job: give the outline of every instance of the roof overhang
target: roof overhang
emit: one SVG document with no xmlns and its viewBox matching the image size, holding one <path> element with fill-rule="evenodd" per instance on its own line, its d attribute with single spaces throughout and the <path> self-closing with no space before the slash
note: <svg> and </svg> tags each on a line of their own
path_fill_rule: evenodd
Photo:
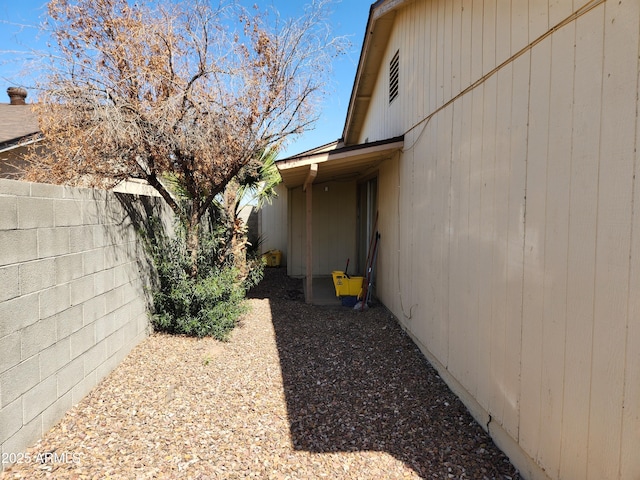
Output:
<svg viewBox="0 0 640 480">
<path fill-rule="evenodd" d="M 35 133 L 11 140 L 12 141 L 2 142 L 0 144 L 0 153 L 4 153 L 9 151 L 37 143 L 43 140 L 44 136 L 39 132 L 35 132 Z"/>
<path fill-rule="evenodd" d="M 345 146 L 336 142 L 327 146 L 292 157 L 277 161 L 276 164 L 285 185 L 290 188 L 306 186 L 311 183 L 321 183 L 331 181 L 357 180 L 373 172 L 384 161 L 392 157 L 394 153 L 402 149 L 405 137 L 401 136 L 385 140 L 357 145 Z"/>
<path fill-rule="evenodd" d="M 342 137 L 346 145 L 352 145 L 359 141 L 360 136 L 378 76 L 382 61 L 384 57 L 392 30 L 397 10 L 411 0 L 379 0 L 371 6 L 358 66 L 353 87 Z"/>
</svg>

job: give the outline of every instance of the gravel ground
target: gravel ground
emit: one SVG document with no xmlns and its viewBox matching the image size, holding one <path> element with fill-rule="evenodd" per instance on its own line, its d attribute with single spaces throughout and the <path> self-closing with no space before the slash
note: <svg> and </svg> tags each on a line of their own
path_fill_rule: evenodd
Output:
<svg viewBox="0 0 640 480">
<path fill-rule="evenodd" d="M 43 463 L 32 461 L 12 466 L 1 478 L 134 478 L 315 479 L 319 478 L 370 479 L 519 479 L 517 471 L 477 424 L 383 307 L 357 312 L 347 308 L 310 307 L 302 302 L 302 282 L 286 277 L 282 269 L 269 269 L 263 282 L 250 294 L 251 311 L 225 344 L 214 340 L 153 335 L 134 349 L 124 362 L 26 453 L 32 458 L 49 459 Z"/>
</svg>

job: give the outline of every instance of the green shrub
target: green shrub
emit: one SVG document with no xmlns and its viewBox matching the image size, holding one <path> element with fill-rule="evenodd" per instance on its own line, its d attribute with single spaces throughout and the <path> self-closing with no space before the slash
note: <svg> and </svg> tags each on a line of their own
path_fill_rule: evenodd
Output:
<svg viewBox="0 0 640 480">
<path fill-rule="evenodd" d="M 218 232 L 202 234 L 200 242 L 197 276 L 193 277 L 189 275 L 191 258 L 187 251 L 183 235 L 179 231 L 176 238 L 169 238 L 156 230 L 148 245 L 157 273 L 157 286 L 153 292 L 153 308 L 152 323 L 156 330 L 174 334 L 182 334 L 199 337 L 212 336 L 220 340 L 226 340 L 230 332 L 237 324 L 239 317 L 248 310 L 244 300 L 247 289 L 262 279 L 262 266 L 257 264 L 250 266 L 251 275 L 242 279 L 239 272 L 224 255 L 224 239 Z"/>
<path fill-rule="evenodd" d="M 244 289 L 238 284 L 236 271 L 232 268 L 223 268 L 218 274 L 212 273 L 203 278 L 192 278 L 185 276 L 172 285 L 164 279 L 160 279 L 161 289 L 153 294 L 154 310 L 154 327 L 158 330 L 176 334 L 183 334 L 200 337 L 211 336 L 223 341 L 235 326 L 240 315 L 246 311 L 244 300 Z"/>
</svg>

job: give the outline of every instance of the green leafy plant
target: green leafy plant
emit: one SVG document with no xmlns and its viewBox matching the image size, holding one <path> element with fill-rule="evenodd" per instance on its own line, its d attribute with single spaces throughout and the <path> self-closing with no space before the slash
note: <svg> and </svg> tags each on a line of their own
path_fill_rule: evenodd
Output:
<svg viewBox="0 0 640 480">
<path fill-rule="evenodd" d="M 197 256 L 197 273 L 194 277 L 190 268 L 193 257 L 187 248 L 184 232 L 178 227 L 176 237 L 170 238 L 156 227 L 152 236 L 147 236 L 147 246 L 153 260 L 157 274 L 157 285 L 153 292 L 153 307 L 152 322 L 155 329 L 167 333 L 201 337 L 210 336 L 220 340 L 225 340 L 236 325 L 241 315 L 247 311 L 247 306 L 244 301 L 246 290 L 261 280 L 262 274 L 259 263 L 250 267 L 251 275 L 243 279 L 236 267 L 224 254 L 224 239 L 223 230 L 201 233 L 200 246 Z"/>
</svg>

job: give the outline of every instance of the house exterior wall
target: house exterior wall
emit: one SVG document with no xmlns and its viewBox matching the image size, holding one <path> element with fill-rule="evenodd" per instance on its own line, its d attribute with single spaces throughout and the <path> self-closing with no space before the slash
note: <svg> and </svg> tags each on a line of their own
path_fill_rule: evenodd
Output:
<svg viewBox="0 0 640 480">
<path fill-rule="evenodd" d="M 379 227 L 382 235 L 378 260 L 378 296 L 397 317 L 467 406 L 528 478 L 640 479 L 640 256 L 640 192 L 635 177 L 638 167 L 638 76 L 640 5 L 636 0 L 595 2 L 596 7 L 572 18 L 588 1 L 427 0 L 411 2 L 399 10 L 360 142 L 405 134 L 403 153 L 379 167 Z M 388 104 L 388 64 L 395 51 L 400 50 L 400 98 Z M 543 35 L 565 20 L 553 33 Z"/>
<path fill-rule="evenodd" d="M 146 197 L 0 179 L 0 451 L 3 461 L 14 462 L 33 443 L 106 376 L 149 331 L 146 291 L 152 274 L 136 230 L 148 214 L 156 214 L 170 228 L 174 216 L 160 197 Z"/>
<path fill-rule="evenodd" d="M 30 151 L 29 146 L 19 146 L 12 149 L 0 152 L 0 178 L 17 179 L 22 175 L 22 170 L 28 166 L 24 158 Z"/>
<path fill-rule="evenodd" d="M 259 217 L 259 233 L 262 241 L 261 250 L 263 253 L 269 250 L 280 250 L 282 253 L 281 265 L 287 265 L 288 251 L 288 247 L 287 243 L 288 237 L 288 192 L 286 186 L 281 183 L 276 188 L 277 196 L 272 199 L 272 203 L 265 208 L 261 208 L 258 212 Z"/>
<path fill-rule="evenodd" d="M 313 239 L 313 276 L 331 275 L 333 270 L 344 270 L 348 258 L 355 263 L 356 255 L 357 195 L 356 182 L 331 182 L 313 185 L 313 221 L 312 225 Z M 289 216 L 291 223 L 289 241 L 289 254 L 286 273 L 291 276 L 301 277 L 306 274 L 306 231 L 305 227 L 306 195 L 301 187 L 289 189 Z"/>
</svg>

